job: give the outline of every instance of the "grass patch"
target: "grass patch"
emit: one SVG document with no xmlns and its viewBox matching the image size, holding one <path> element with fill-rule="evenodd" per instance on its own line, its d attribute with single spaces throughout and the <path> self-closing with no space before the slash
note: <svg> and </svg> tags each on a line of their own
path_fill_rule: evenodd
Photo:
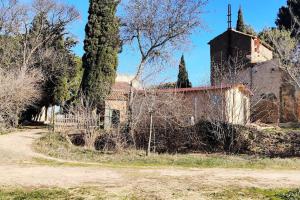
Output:
<svg viewBox="0 0 300 200">
<path fill-rule="evenodd" d="M 16 200 L 28 200 L 47 199 L 69 199 L 70 194 L 67 190 L 61 189 L 0 189 L 0 199 L 7 200 L 13 199 Z"/>
<path fill-rule="evenodd" d="M 234 200 L 243 199 L 247 199 L 268 200 L 299 200 L 300 198 L 300 190 L 298 189 L 289 190 L 287 189 L 266 189 L 250 188 L 248 189 L 234 189 L 232 190 L 228 189 L 224 191 L 217 193 L 213 193 L 209 195 L 212 199 L 221 200 L 225 200 L 229 199 Z"/>
<path fill-rule="evenodd" d="M 99 188 L 86 187 L 82 188 L 71 188 L 67 189 L 57 188 L 0 188 L 0 199 L 3 200 L 54 200 L 52 199 L 59 200 L 74 200 L 95 199 L 99 200 L 104 199 L 109 199 L 108 195 L 102 190 Z"/>
<path fill-rule="evenodd" d="M 20 126 L 16 128 L 1 129 L 0 130 L 0 136 L 3 135 L 5 135 L 16 132 L 21 132 L 25 131 L 29 129 L 29 127 L 26 127 Z M 32 129 L 34 129 L 33 127 Z"/>
<path fill-rule="evenodd" d="M 292 132 L 296 132 L 300 133 L 300 128 L 287 128 L 281 127 L 283 128 L 267 128 L 263 130 L 260 131 L 264 133 L 280 134 L 287 134 Z"/>
<path fill-rule="evenodd" d="M 57 188 L 0 188 L 0 200 L 41 200 L 39 199 L 47 200 L 53 199 L 60 200 L 64 200 L 68 199 L 77 200 L 91 199 L 95 200 L 114 199 L 126 200 L 149 199 L 165 199 L 164 196 L 158 196 L 153 194 L 153 191 L 138 190 L 130 191 L 125 191 L 121 190 L 116 192 L 109 191 L 111 192 L 106 191 L 101 188 L 97 187 L 81 187 L 77 188 L 71 188 L 67 189 Z M 227 200 L 254 199 L 265 200 L 300 200 L 300 189 L 287 190 L 289 189 L 260 189 L 256 188 L 240 189 L 232 188 L 234 189 L 228 189 L 215 193 L 208 190 L 205 195 L 200 191 L 196 192 L 205 198 L 202 199 Z M 189 198 L 189 194 L 187 192 L 185 195 L 174 198 L 176 199 Z"/>
<path fill-rule="evenodd" d="M 13 132 L 17 130 L 15 129 L 1 129 L 0 132 L 0 136 L 3 135 L 5 135 Z"/>
<path fill-rule="evenodd" d="M 147 157 L 143 151 L 126 151 L 117 154 L 111 153 L 106 153 L 94 150 L 88 150 L 81 147 L 78 147 L 68 144 L 66 140 L 58 134 L 53 134 L 49 133 L 35 142 L 34 146 L 35 150 L 39 152 L 55 158 L 65 159 L 66 160 L 83 162 L 88 163 L 97 163 L 103 166 L 130 167 L 156 167 L 169 166 L 178 167 L 201 168 L 238 168 L 261 169 L 300 169 L 300 158 L 289 158 L 285 159 L 277 158 L 265 158 L 245 155 L 233 156 L 235 155 L 203 154 L 178 154 L 174 155 L 166 154 L 153 154 Z M 49 164 L 57 164 L 57 161 L 50 161 L 40 160 L 40 163 Z M 83 164 L 74 163 L 73 165 L 83 165 Z M 72 165 L 72 163 L 70 163 L 66 165 Z"/>
</svg>

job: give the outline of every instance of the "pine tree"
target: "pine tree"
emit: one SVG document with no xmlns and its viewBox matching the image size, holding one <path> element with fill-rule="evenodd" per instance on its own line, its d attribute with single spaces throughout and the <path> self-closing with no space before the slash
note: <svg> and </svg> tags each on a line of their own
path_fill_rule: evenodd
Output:
<svg viewBox="0 0 300 200">
<path fill-rule="evenodd" d="M 179 71 L 177 83 L 177 87 L 180 88 L 191 88 L 192 86 L 191 82 L 189 80 L 188 75 L 188 71 L 187 73 L 184 57 L 182 54 L 181 60 L 179 66 Z"/>
<path fill-rule="evenodd" d="M 280 8 L 278 13 L 277 16 L 276 22 L 275 22 L 278 28 L 283 29 L 294 31 L 293 32 L 295 36 L 297 30 L 299 29 L 299 25 L 297 24 L 293 18 L 294 17 L 298 20 L 300 20 L 300 1 L 298 0 L 287 0 L 287 6 L 284 6 Z M 291 10 L 294 15 L 293 17 L 291 14 Z M 291 30 L 293 28 L 296 30 Z"/>
<path fill-rule="evenodd" d="M 111 87 L 115 80 L 118 61 L 118 53 L 120 48 L 119 29 L 119 19 L 115 16 L 117 7 L 119 1 L 113 0 L 90 0 L 89 15 L 88 22 L 85 29 L 86 35 L 84 46 L 85 53 L 83 57 L 83 63 L 84 73 L 82 83 L 81 85 L 83 94 L 88 98 L 90 102 L 96 105 L 104 101 L 105 97 L 110 93 Z"/>
<path fill-rule="evenodd" d="M 238 13 L 238 18 L 236 26 L 236 30 L 242 32 L 246 31 L 245 30 L 245 26 L 243 16 L 242 8 L 240 6 Z"/>
</svg>

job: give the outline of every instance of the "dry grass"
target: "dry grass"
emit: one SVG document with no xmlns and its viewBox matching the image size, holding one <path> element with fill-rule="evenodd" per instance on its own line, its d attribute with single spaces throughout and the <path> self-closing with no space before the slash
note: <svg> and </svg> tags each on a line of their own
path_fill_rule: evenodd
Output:
<svg viewBox="0 0 300 200">
<path fill-rule="evenodd" d="M 131 191 L 132 192 L 127 191 L 111 192 L 98 187 L 82 187 L 78 188 L 70 188 L 66 189 L 58 188 L 0 188 L 0 200 L 23 199 L 30 200 L 43 199 L 47 200 L 54 199 L 77 199 L 75 200 L 84 199 L 93 199 L 97 200 L 104 199 L 114 199 L 131 200 L 166 199 L 166 197 L 161 194 L 154 192 L 148 191 L 141 188 L 137 188 Z M 252 199 L 285 200 L 296 200 L 300 199 L 300 189 L 287 190 L 289 189 L 267 189 L 249 188 L 245 189 L 241 188 L 227 188 L 220 191 L 215 192 L 204 189 L 202 191 L 198 191 L 198 195 L 187 198 L 182 194 L 175 190 L 172 196 L 172 199 L 198 199 L 201 197 L 201 199 L 228 200 L 227 199 L 233 200 L 246 199 Z M 190 191 L 194 190 L 191 187 Z"/>
<path fill-rule="evenodd" d="M 34 146 L 37 151 L 52 157 L 74 161 L 99 163 L 99 165 L 122 167 L 160 167 L 165 166 L 197 168 L 239 168 L 262 169 L 300 169 L 300 158 L 294 158 L 285 159 L 277 158 L 266 158 L 244 155 L 234 156 L 236 155 L 206 154 L 208 155 L 200 154 L 178 154 L 174 155 L 166 154 L 152 154 L 147 157 L 144 151 L 126 151 L 116 154 L 85 149 L 81 147 L 76 147 L 71 145 L 62 137 L 58 134 L 48 134 L 35 142 Z"/>
<path fill-rule="evenodd" d="M 221 192 L 213 193 L 209 195 L 212 199 L 219 200 L 225 200 L 229 199 L 233 200 L 242 199 L 252 199 L 263 200 L 261 199 L 270 200 L 299 200 L 300 198 L 300 190 L 298 189 L 289 190 L 287 189 L 263 189 L 253 188 L 249 188 L 247 189 L 227 189 Z"/>
</svg>

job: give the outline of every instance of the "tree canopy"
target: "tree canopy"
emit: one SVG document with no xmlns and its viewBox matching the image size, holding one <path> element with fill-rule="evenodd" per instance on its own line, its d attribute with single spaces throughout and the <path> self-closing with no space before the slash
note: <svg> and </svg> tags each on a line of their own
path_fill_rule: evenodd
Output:
<svg viewBox="0 0 300 200">
<path fill-rule="evenodd" d="M 253 35 L 257 35 L 257 34 L 251 25 L 246 24 L 244 23 L 244 19 L 243 14 L 242 7 L 240 7 L 238 13 L 238 17 L 236 26 L 236 30 L 247 34 Z"/>
<path fill-rule="evenodd" d="M 50 24 L 45 13 L 41 12 L 34 19 L 31 27 L 29 31 L 29 37 L 32 41 L 36 41 L 38 37 L 42 45 L 38 46 L 38 51 L 45 55 L 41 57 L 40 54 L 34 54 L 35 59 L 34 67 L 41 70 L 44 75 L 45 79 L 44 83 L 42 84 L 43 92 L 43 97 L 41 100 L 41 106 L 57 105 L 61 105 L 65 102 L 71 98 L 71 94 L 70 90 L 69 85 L 73 78 L 77 76 L 78 71 L 75 60 L 75 56 L 72 52 L 71 48 L 77 43 L 74 39 L 69 37 L 65 38 L 64 35 L 65 31 L 65 27 L 61 27 L 55 31 L 53 38 L 50 40 L 45 39 L 53 29 Z"/>
<path fill-rule="evenodd" d="M 186 65 L 185 62 L 184 57 L 182 54 L 181 60 L 179 66 L 179 71 L 177 83 L 177 87 L 180 88 L 191 88 L 192 86 L 191 82 L 190 82 L 188 77 L 188 73 L 186 69 Z"/>
<path fill-rule="evenodd" d="M 291 29 L 298 30 L 299 28 L 299 24 L 295 23 L 296 21 L 294 20 L 300 20 L 300 1 L 298 0 L 287 0 L 287 5 L 280 8 L 278 13 L 277 16 L 276 22 L 275 22 L 278 28 L 280 29 L 293 30 Z"/>
<path fill-rule="evenodd" d="M 119 1 L 111 0 L 90 0 L 89 15 L 88 22 L 85 29 L 86 35 L 84 46 L 85 53 L 83 57 L 83 63 L 84 73 L 82 83 L 82 93 L 95 105 L 103 102 L 106 96 L 110 93 L 111 87 L 115 80 L 118 61 L 118 53 L 120 49 L 119 28 L 119 21 L 115 14 L 116 14 L 117 8 Z"/>
<path fill-rule="evenodd" d="M 71 49 L 76 43 L 68 34 L 65 30 L 66 26 L 78 19 L 79 14 L 75 8 L 55 0 L 43 1 L 45 0 L 35 0 L 24 4 L 19 1 L 13 1 L 3 0 L 0 5 L 1 14 L 0 21 L 0 79 L 7 82 L 9 90 L 5 90 L 1 89 L 6 100 L 1 102 L 2 106 L 0 109 L 0 119 L 3 115 L 8 120 L 6 124 L 10 124 L 17 125 L 21 116 L 31 121 L 33 115 L 37 114 L 41 111 L 41 107 L 56 104 L 60 105 L 69 97 L 68 84 L 75 73 L 74 59 L 75 57 Z"/>
<path fill-rule="evenodd" d="M 245 26 L 243 16 L 242 8 L 240 7 L 238 11 L 238 17 L 236 26 L 236 30 L 242 32 L 246 31 L 245 30 Z"/>
</svg>

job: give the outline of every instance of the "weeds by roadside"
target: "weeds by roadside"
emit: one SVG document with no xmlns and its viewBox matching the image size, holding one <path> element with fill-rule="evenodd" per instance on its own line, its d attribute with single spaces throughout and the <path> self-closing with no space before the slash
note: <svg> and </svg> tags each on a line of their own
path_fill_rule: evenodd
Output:
<svg viewBox="0 0 300 200">
<path fill-rule="evenodd" d="M 221 192 L 215 193 L 213 193 L 209 195 L 212 199 L 219 200 L 225 200 L 232 199 L 230 200 L 245 199 L 255 199 L 259 200 L 263 199 L 268 200 L 299 200 L 300 198 L 300 190 L 298 189 L 294 189 L 290 190 L 286 189 L 265 189 L 253 188 L 249 188 L 247 189 L 227 189 Z"/>
<path fill-rule="evenodd" d="M 98 200 L 110 199 L 131 200 L 143 199 L 146 200 L 155 198 L 156 199 L 165 199 L 161 196 L 155 196 L 152 192 L 139 190 L 129 191 L 120 191 L 117 193 L 111 193 L 106 191 L 101 188 L 97 187 L 80 187 L 76 188 L 70 188 L 66 189 L 58 188 L 0 188 L 0 200 L 22 199 L 31 200 L 41 199 L 46 200 L 55 199 L 59 200 L 72 199 L 81 200 L 85 199 Z M 199 196 L 203 197 L 203 199 L 226 200 L 230 199 L 231 200 L 246 199 L 254 199 L 283 200 L 296 200 L 300 199 L 300 189 L 270 189 L 248 188 L 227 188 L 218 192 L 208 191 L 204 192 L 199 190 Z M 174 199 L 178 199 L 183 198 L 179 193 L 177 197 L 174 192 Z"/>
<path fill-rule="evenodd" d="M 184 167 L 207 168 L 239 168 L 262 169 L 300 169 L 300 159 L 296 158 L 280 159 L 282 158 L 267 158 L 244 155 L 234 156 L 236 155 L 210 154 L 176 154 L 172 155 L 168 154 L 152 154 L 147 157 L 144 151 L 125 151 L 121 153 L 104 152 L 93 150 L 89 150 L 82 147 L 77 147 L 69 144 L 63 137 L 58 134 L 48 134 L 35 142 L 34 147 L 37 151 L 52 157 L 73 161 L 98 163 L 101 165 L 127 167 L 127 166 L 134 167 L 159 167 L 163 166 L 168 167 Z"/>
</svg>

